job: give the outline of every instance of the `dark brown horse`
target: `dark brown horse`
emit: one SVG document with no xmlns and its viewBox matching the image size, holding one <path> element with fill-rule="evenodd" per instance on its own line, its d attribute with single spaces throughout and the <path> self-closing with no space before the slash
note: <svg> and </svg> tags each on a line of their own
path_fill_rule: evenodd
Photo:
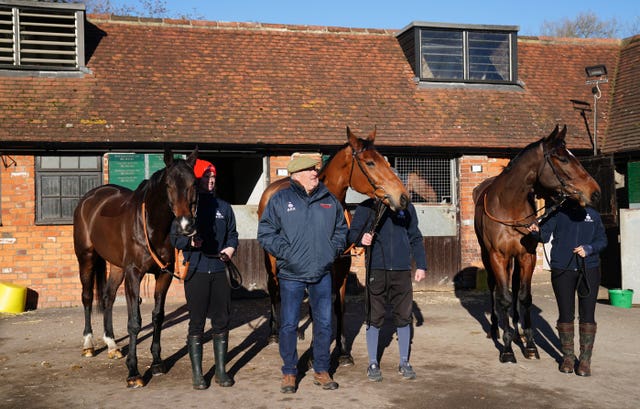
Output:
<svg viewBox="0 0 640 409">
<path fill-rule="evenodd" d="M 533 339 L 530 310 L 532 304 L 531 281 L 536 261 L 537 242 L 531 238 L 526 227 L 537 220 L 537 213 L 531 201 L 533 194 L 562 200 L 566 198 L 575 199 L 583 206 L 593 203 L 599 199 L 600 189 L 596 181 L 592 178 L 565 145 L 566 125 L 560 132 L 557 125 L 550 135 L 525 147 L 507 166 L 500 174 L 484 181 L 473 190 L 475 206 L 475 230 L 481 249 L 483 263 L 488 273 L 488 284 L 492 294 L 491 335 L 497 342 L 499 322 L 503 330 L 503 349 L 500 355 L 500 362 L 516 362 L 511 344 L 514 334 L 508 322 L 513 300 L 510 284 L 518 299 L 513 312 L 514 327 L 520 328 L 519 317 L 523 317 L 522 334 L 525 358 L 540 358 Z"/>
<path fill-rule="evenodd" d="M 79 265 L 85 319 L 83 356 L 94 356 L 94 346 L 91 319 L 94 285 L 96 286 L 104 316 L 104 340 L 107 345 L 109 358 L 123 357 L 115 342 L 112 321 L 112 309 L 118 288 L 124 279 L 128 316 L 129 348 L 126 362 L 128 369 L 127 386 L 133 388 L 144 386 L 144 382 L 138 370 L 136 349 L 138 333 L 141 329 L 141 318 L 139 305 L 140 283 L 145 274 L 150 273 L 155 275 L 154 307 L 152 315 L 153 335 L 151 350 L 153 358 L 151 369 L 153 375 L 164 374 L 165 370 L 160 354 L 160 334 L 164 318 L 164 308 L 167 291 L 172 280 L 175 258 L 175 252 L 169 241 L 169 234 L 172 223 L 176 223 L 179 234 L 191 235 L 195 233 L 193 213 L 196 197 L 193 167 L 198 154 L 196 149 L 186 160 L 176 159 L 167 151 L 164 155 L 165 168 L 154 173 L 149 180 L 143 181 L 135 191 L 112 184 L 105 185 L 92 189 L 79 201 L 74 214 L 74 246 Z M 117 268 L 112 269 L 107 280 L 106 273 L 106 261 Z"/>
<path fill-rule="evenodd" d="M 378 198 L 387 206 L 394 210 L 405 209 L 409 202 L 408 192 L 382 155 L 374 148 L 376 129 L 366 138 L 359 138 L 347 127 L 347 144 L 338 151 L 322 169 L 318 177 L 345 207 L 346 194 L 349 187 L 372 198 Z M 344 306 L 346 285 L 351 263 L 350 257 L 341 257 L 333 263 L 333 284 L 336 294 L 334 306 L 337 322 L 336 346 L 338 350 L 340 365 L 346 366 L 354 363 L 344 335 Z M 270 326 L 271 330 L 270 341 L 278 342 L 279 320 L 278 315 L 280 300 L 275 257 L 265 252 L 265 262 L 268 278 L 268 290 L 271 302 Z M 269 200 L 275 192 L 290 187 L 290 178 L 285 178 L 271 183 L 263 193 L 258 208 L 258 216 L 260 217 Z M 346 220 L 350 221 L 348 211 Z"/>
</svg>

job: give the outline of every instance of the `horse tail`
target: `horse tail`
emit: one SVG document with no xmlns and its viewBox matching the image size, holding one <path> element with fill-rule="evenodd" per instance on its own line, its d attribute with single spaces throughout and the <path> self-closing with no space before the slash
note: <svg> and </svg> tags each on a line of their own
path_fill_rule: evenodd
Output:
<svg viewBox="0 0 640 409">
<path fill-rule="evenodd" d="M 104 312 L 106 299 L 107 295 L 107 285 L 106 262 L 103 260 L 99 260 L 101 261 L 94 264 L 95 272 L 95 281 L 96 289 L 97 307 L 99 312 Z"/>
</svg>

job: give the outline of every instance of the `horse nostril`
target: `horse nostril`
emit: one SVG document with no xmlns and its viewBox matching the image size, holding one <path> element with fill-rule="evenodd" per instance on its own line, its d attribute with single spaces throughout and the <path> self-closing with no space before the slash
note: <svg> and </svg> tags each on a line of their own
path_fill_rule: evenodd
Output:
<svg viewBox="0 0 640 409">
<path fill-rule="evenodd" d="M 407 195 L 403 194 L 402 194 L 400 198 L 400 206 L 402 209 L 406 209 L 410 201 L 409 197 Z"/>
</svg>

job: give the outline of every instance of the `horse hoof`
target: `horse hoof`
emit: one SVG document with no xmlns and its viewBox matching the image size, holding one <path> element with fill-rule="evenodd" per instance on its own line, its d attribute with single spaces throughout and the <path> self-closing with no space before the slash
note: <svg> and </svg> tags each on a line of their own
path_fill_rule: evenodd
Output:
<svg viewBox="0 0 640 409">
<path fill-rule="evenodd" d="M 500 356 L 500 362 L 503 363 L 515 363 L 517 362 L 515 356 L 513 352 L 507 352 L 505 353 L 501 353 Z"/>
<path fill-rule="evenodd" d="M 277 344 L 279 341 L 279 337 L 276 335 L 270 335 L 268 339 L 268 344 Z"/>
<path fill-rule="evenodd" d="M 93 348 L 84 348 L 82 352 L 82 356 L 85 357 L 94 357 L 95 355 L 95 349 Z"/>
<path fill-rule="evenodd" d="M 539 353 L 536 347 L 528 347 L 526 348 L 525 349 L 525 356 L 527 359 L 531 359 L 535 358 L 536 359 L 540 359 Z"/>
<path fill-rule="evenodd" d="M 151 372 L 153 376 L 157 376 L 164 375 L 166 372 L 163 362 L 158 364 L 153 364 L 151 367 Z"/>
<path fill-rule="evenodd" d="M 350 355 L 343 355 L 338 358 L 339 365 L 343 367 L 347 367 L 352 366 L 355 364 L 353 357 Z"/>
<path fill-rule="evenodd" d="M 119 359 L 123 358 L 123 354 L 122 353 L 119 349 L 114 349 L 116 350 L 112 350 L 108 351 L 108 358 L 111 359 Z"/>
<path fill-rule="evenodd" d="M 144 383 L 142 378 L 139 375 L 138 377 L 134 377 L 130 378 L 127 379 L 127 387 L 133 389 L 144 387 Z"/>
</svg>

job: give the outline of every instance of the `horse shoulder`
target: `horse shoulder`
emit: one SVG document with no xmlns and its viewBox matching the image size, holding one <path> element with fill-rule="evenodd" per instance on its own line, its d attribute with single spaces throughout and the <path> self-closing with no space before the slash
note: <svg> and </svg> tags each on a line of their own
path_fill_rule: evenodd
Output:
<svg viewBox="0 0 640 409">
<path fill-rule="evenodd" d="M 260 218 L 267 204 L 273 195 L 279 191 L 283 190 L 290 187 L 290 178 L 284 178 L 273 182 L 266 188 L 261 196 L 258 207 L 258 217 Z"/>
<path fill-rule="evenodd" d="M 496 177 L 497 176 L 493 176 L 488 178 L 483 181 L 473 189 L 472 195 L 473 199 L 473 202 L 477 204 L 478 203 L 480 198 L 491 184 L 492 184 Z"/>
</svg>

